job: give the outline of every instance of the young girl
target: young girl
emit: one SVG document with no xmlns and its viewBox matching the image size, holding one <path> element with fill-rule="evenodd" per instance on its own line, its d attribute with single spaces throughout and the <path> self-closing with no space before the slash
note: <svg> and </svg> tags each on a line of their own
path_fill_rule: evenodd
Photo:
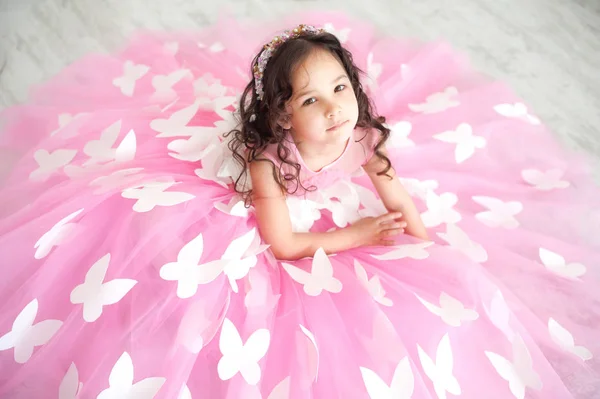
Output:
<svg viewBox="0 0 600 399">
<path fill-rule="evenodd" d="M 0 398 L 186 399 L 193 398 L 491 398 L 594 398 L 600 388 L 600 295 L 597 290 L 600 248 L 592 233 L 598 225 L 598 188 L 593 185 L 585 163 L 564 153 L 526 107 L 507 88 L 470 71 L 462 58 L 441 43 L 419 46 L 374 35 L 370 28 L 339 15 L 305 15 L 281 22 L 287 28 L 258 51 L 247 40 L 274 28 L 228 22 L 192 35 L 141 35 L 117 55 L 94 55 L 80 60 L 33 93 L 31 103 L 6 110 L 1 149 L 22 159 L 12 166 L 3 192 L 0 225 Z M 345 32 L 336 36 L 318 27 L 332 25 Z M 250 59 L 252 78 L 243 73 Z"/>
<path fill-rule="evenodd" d="M 405 231 L 426 241 L 427 233 L 412 200 L 397 178 L 383 146 L 391 131 L 381 123 L 386 119 L 374 117 L 370 101 L 361 86 L 358 68 L 354 65 L 351 54 L 341 46 L 336 37 L 309 26 L 302 25 L 293 31 L 291 41 L 278 38 L 270 43 L 255 63 L 255 80 L 247 86 L 241 101 L 241 119 L 246 122 L 235 133 L 232 149 L 241 161 L 244 156 L 240 151 L 250 150 L 248 161 L 252 179 L 252 202 L 256 211 L 257 222 L 262 236 L 278 259 L 295 260 L 312 255 L 320 248 L 329 254 L 362 246 L 393 245 L 394 238 Z M 286 194 L 303 195 L 310 189 L 324 188 L 340 178 L 326 169 L 351 173 L 358 169 L 363 166 L 389 213 L 376 217 L 365 217 L 351 225 L 331 232 L 311 233 L 293 231 L 286 202 Z M 271 59 L 264 52 L 275 52 Z M 246 169 L 247 163 L 242 161 L 242 167 Z"/>
</svg>

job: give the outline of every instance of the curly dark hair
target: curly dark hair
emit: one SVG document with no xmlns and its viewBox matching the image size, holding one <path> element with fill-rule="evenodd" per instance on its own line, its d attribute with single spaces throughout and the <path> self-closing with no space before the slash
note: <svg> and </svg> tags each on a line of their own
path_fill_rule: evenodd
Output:
<svg viewBox="0 0 600 399">
<path fill-rule="evenodd" d="M 251 201 L 252 190 L 247 188 L 249 163 L 257 161 L 272 162 L 261 156 L 268 145 L 277 144 L 277 155 L 281 162 L 290 166 L 295 173 L 284 173 L 282 168 L 273 167 L 273 177 L 283 191 L 293 195 L 300 186 L 307 191 L 315 187 L 304 188 L 299 178 L 300 165 L 289 158 L 291 152 L 285 144 L 287 133 L 278 123 L 288 117 L 285 110 L 287 101 L 292 97 L 292 76 L 297 67 L 315 50 L 324 50 L 329 52 L 341 63 L 349 78 L 357 99 L 359 113 L 356 127 L 377 130 L 381 136 L 375 147 L 375 153 L 386 166 L 377 175 L 386 175 L 391 167 L 391 162 L 380 149 L 390 135 L 390 130 L 384 126 L 385 117 L 376 115 L 371 101 L 363 89 L 359 77 L 365 73 L 355 65 L 351 53 L 341 45 L 340 41 L 332 34 L 324 32 L 313 34 L 307 33 L 287 41 L 280 45 L 269 60 L 262 77 L 264 94 L 262 100 L 258 99 L 253 78 L 245 88 L 241 97 L 237 118 L 239 123 L 237 128 L 225 134 L 225 137 L 232 136 L 228 144 L 235 160 L 243 170 L 234 182 L 235 191 L 241 195 L 248 206 Z M 258 52 L 251 65 L 255 65 L 262 52 Z"/>
</svg>

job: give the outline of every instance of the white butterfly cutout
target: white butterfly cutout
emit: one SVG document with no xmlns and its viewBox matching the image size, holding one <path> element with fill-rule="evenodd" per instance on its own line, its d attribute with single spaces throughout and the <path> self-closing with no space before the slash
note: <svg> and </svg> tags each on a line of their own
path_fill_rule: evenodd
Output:
<svg viewBox="0 0 600 399">
<path fill-rule="evenodd" d="M 34 247 L 36 251 L 34 255 L 35 259 L 43 259 L 50 253 L 53 248 L 65 243 L 72 238 L 76 228 L 77 223 L 70 223 L 84 210 L 83 208 L 74 212 L 62 219 L 57 223 L 37 241 Z"/>
<path fill-rule="evenodd" d="M 354 269 L 357 277 L 359 281 L 368 292 L 372 296 L 375 301 L 384 306 L 390 307 L 393 305 L 393 301 L 385 296 L 386 292 L 383 287 L 378 275 L 374 275 L 370 280 L 366 271 L 356 258 L 354 261 Z"/>
<path fill-rule="evenodd" d="M 558 254 L 544 248 L 539 248 L 539 256 L 544 266 L 550 271 L 562 277 L 570 279 L 577 279 L 585 274 L 587 270 L 584 264 L 578 263 L 567 263 L 564 257 Z"/>
<path fill-rule="evenodd" d="M 26 363 L 31 357 L 35 347 L 45 345 L 55 334 L 59 330 L 63 323 L 62 321 L 49 319 L 35 324 L 34 323 L 38 310 L 38 302 L 35 298 L 22 310 L 13 322 L 11 331 L 0 337 L 0 351 L 8 350 L 14 348 L 14 358 L 15 362 L 22 364 Z"/>
<path fill-rule="evenodd" d="M 408 357 L 404 357 L 396 366 L 390 386 L 378 375 L 373 371 L 364 367 L 360 367 L 363 380 L 369 396 L 372 399 L 411 399 L 414 392 L 414 377 Z"/>
<path fill-rule="evenodd" d="M 408 258 L 416 260 L 421 260 L 425 259 L 429 257 L 429 252 L 426 251 L 426 249 L 434 244 L 433 242 L 421 242 L 423 243 L 411 244 L 406 244 L 394 246 L 392 250 L 380 255 L 370 255 L 374 258 L 378 260 L 398 260 Z"/>
<path fill-rule="evenodd" d="M 288 263 L 282 263 L 283 267 L 293 280 L 302 285 L 306 294 L 310 296 L 319 296 L 324 290 L 333 293 L 339 293 L 342 289 L 342 283 L 333 276 L 334 272 L 330 259 L 321 247 L 315 253 L 312 262 L 312 267 L 310 272 L 306 271 Z"/>
<path fill-rule="evenodd" d="M 243 218 L 247 218 L 250 213 L 253 209 L 251 206 L 247 208 L 243 200 L 241 200 L 239 196 L 233 196 L 227 205 L 221 202 L 215 202 L 214 207 L 218 210 L 226 214 L 231 216 L 235 216 Z"/>
<path fill-rule="evenodd" d="M 252 333 L 245 343 L 243 341 L 235 325 L 227 318 L 225 318 L 222 325 L 219 346 L 222 356 L 218 363 L 217 368 L 219 377 L 224 381 L 231 379 L 239 372 L 249 385 L 257 385 L 261 378 L 261 370 L 258 363 L 267 353 L 270 343 L 270 332 L 266 329 L 259 329 Z"/>
<path fill-rule="evenodd" d="M 113 367 L 109 376 L 109 387 L 101 392 L 96 399 L 153 399 L 158 393 L 167 379 L 160 377 L 152 377 L 146 378 L 134 384 L 134 366 L 131 358 L 128 352 L 124 352 L 117 361 Z"/>
<path fill-rule="evenodd" d="M 476 149 L 482 149 L 486 147 L 487 142 L 485 138 L 481 136 L 477 136 L 473 134 L 473 130 L 470 124 L 466 123 L 462 123 L 454 130 L 446 131 L 432 136 L 436 139 L 446 143 L 455 144 L 455 161 L 459 164 L 465 161 L 473 156 Z"/>
<path fill-rule="evenodd" d="M 194 92 L 196 97 L 212 99 L 223 97 L 227 94 L 227 88 L 220 83 L 222 82 L 218 79 L 216 79 L 210 74 L 205 74 L 194 82 Z"/>
<path fill-rule="evenodd" d="M 104 281 L 111 257 L 109 252 L 93 264 L 87 272 L 84 283 L 77 286 L 73 289 L 70 295 L 70 301 L 74 304 L 83 304 L 83 317 L 86 322 L 94 322 L 101 316 L 104 306 L 115 304 L 121 300 L 138 282 L 132 279 L 115 279 L 105 283 Z"/>
<path fill-rule="evenodd" d="M 190 70 L 184 69 L 180 69 L 174 71 L 167 75 L 155 75 L 152 79 L 152 85 L 155 91 L 150 100 L 157 100 L 168 101 L 176 98 L 177 94 L 173 88 L 175 85 L 185 78 L 192 78 L 193 76 Z"/>
<path fill-rule="evenodd" d="M 519 214 L 523 209 L 522 203 L 515 201 L 505 202 L 497 198 L 482 196 L 473 196 L 472 199 L 477 203 L 489 209 L 488 211 L 477 213 L 475 216 L 480 222 L 489 227 L 496 228 L 501 227 L 507 229 L 514 229 L 519 227 L 519 223 L 515 216 Z"/>
<path fill-rule="evenodd" d="M 432 191 L 428 191 L 426 197 L 426 202 L 427 210 L 421 214 L 424 225 L 429 228 L 438 226 L 445 223 L 450 224 L 455 224 L 462 220 L 461 214 L 457 211 L 454 208 L 458 201 L 456 194 L 447 192 L 438 195 Z"/>
<path fill-rule="evenodd" d="M 71 123 L 79 118 L 90 114 L 86 113 L 80 113 L 73 115 L 69 113 L 62 113 L 58 115 L 58 128 L 51 132 L 50 135 L 51 137 L 54 136 L 60 132 Z M 73 137 L 70 134 L 69 137 Z M 63 135 L 63 137 L 67 137 L 65 136 Z"/>
<path fill-rule="evenodd" d="M 253 228 L 246 233 L 235 239 L 229 244 L 221 258 L 224 264 L 223 271 L 228 278 L 233 291 L 237 293 L 238 289 L 237 281 L 245 278 L 248 274 L 251 268 L 257 264 L 258 260 L 257 256 L 269 248 L 269 245 L 261 245 L 261 239 L 256 228 Z"/>
<path fill-rule="evenodd" d="M 409 109 L 414 112 L 418 112 L 426 114 L 430 114 L 442 112 L 454 107 L 460 106 L 460 101 L 456 98 L 458 95 L 458 90 L 454 87 L 448 87 L 443 91 L 432 94 L 426 98 L 425 103 L 413 104 L 409 104 Z"/>
<path fill-rule="evenodd" d="M 311 381 L 317 381 L 320 364 L 320 352 L 314 334 L 304 326 L 300 324 L 299 326 L 303 334 L 308 340 L 312 346 L 315 361 L 314 366 L 314 370 L 312 370 L 312 374 L 313 378 Z"/>
<path fill-rule="evenodd" d="M 119 120 L 108 127 L 102 132 L 98 140 L 91 140 L 85 144 L 83 151 L 89 157 L 81 166 L 73 165 L 69 165 L 65 166 L 64 171 L 69 177 L 74 178 L 82 176 L 91 171 L 95 171 L 99 168 L 117 163 L 121 163 L 130 161 L 134 159 L 137 149 L 137 139 L 134 129 L 130 130 L 115 148 L 115 145 L 120 134 L 123 121 Z M 101 179 L 103 176 L 95 180 Z"/>
<path fill-rule="evenodd" d="M 407 121 L 402 121 L 389 125 L 385 126 L 391 130 L 389 139 L 385 144 L 390 148 L 405 148 L 414 147 L 415 143 L 409 138 L 409 136 L 412 130 L 412 124 Z"/>
<path fill-rule="evenodd" d="M 62 113 L 58 115 L 58 128 L 51 132 L 50 135 L 51 137 L 55 135 L 57 133 L 63 128 L 69 125 L 74 119 L 73 115 L 69 113 Z"/>
<path fill-rule="evenodd" d="M 511 361 L 495 353 L 488 351 L 484 351 L 487 357 L 500 376 L 509 383 L 509 388 L 513 396 L 518 399 L 524 399 L 527 388 L 541 390 L 543 386 L 539 376 L 534 370 L 531 356 L 521 336 L 516 335 L 512 343 L 512 356 L 513 360 Z"/>
<path fill-rule="evenodd" d="M 156 118 L 150 122 L 150 128 L 158 133 L 156 137 L 160 138 L 177 137 L 190 137 L 197 134 L 201 135 L 208 130 L 212 131 L 211 127 L 199 126 L 188 126 L 188 125 L 201 108 L 210 105 L 210 102 L 206 99 L 196 99 L 195 102 L 183 108 L 172 113 L 167 119 L 163 118 Z"/>
<path fill-rule="evenodd" d="M 43 149 L 39 149 L 33 155 L 38 167 L 38 168 L 31 172 L 29 176 L 29 180 L 40 182 L 46 181 L 51 175 L 59 171 L 70 163 L 75 157 L 77 153 L 77 150 L 65 149 L 58 149 L 52 152 Z"/>
<path fill-rule="evenodd" d="M 286 196 L 286 204 L 289 211 L 289 215 L 292 226 L 292 231 L 297 232 L 308 232 L 313 225 L 315 221 L 319 220 L 321 217 L 320 205 L 313 200 L 301 198 L 303 197 L 288 195 L 290 196 Z"/>
<path fill-rule="evenodd" d="M 466 233 L 455 224 L 446 224 L 446 233 L 436 233 L 440 238 L 449 244 L 450 247 L 463 253 L 475 262 L 482 263 L 488 261 L 488 253 L 482 245 L 471 240 Z"/>
<path fill-rule="evenodd" d="M 421 363 L 425 373 L 432 382 L 436 393 L 439 399 L 446 399 L 446 392 L 457 396 L 461 394 L 461 388 L 458 381 L 453 374 L 453 357 L 452 350 L 448 334 L 444 334 L 437 347 L 435 362 L 429 356 L 419 345 L 417 345 L 418 353 Z"/>
<path fill-rule="evenodd" d="M 77 368 L 75 364 L 72 362 L 69 368 L 62 380 L 59 386 L 58 399 L 77 399 L 83 388 L 83 383 L 79 381 L 79 376 Z"/>
<path fill-rule="evenodd" d="M 346 181 L 340 181 L 325 189 L 321 190 L 324 200 L 322 207 L 328 210 L 332 213 L 332 218 L 336 226 L 342 228 L 360 219 L 360 215 L 359 211 L 360 205 L 360 198 L 356 189 L 357 185 Z"/>
<path fill-rule="evenodd" d="M 137 149 L 137 138 L 132 128 L 125 136 L 119 145 L 115 148 L 114 157 L 115 162 L 125 162 L 133 160 L 135 157 L 135 153 Z"/>
<path fill-rule="evenodd" d="M 209 46 L 201 42 L 197 42 L 197 46 L 202 49 L 208 49 L 210 52 L 215 53 L 219 53 L 225 50 L 225 49 L 224 45 L 220 42 L 215 42 Z"/>
<path fill-rule="evenodd" d="M 172 115 L 171 120 L 178 114 L 176 119 L 180 118 L 178 113 L 181 113 L 181 121 L 186 124 L 190 122 L 193 117 L 200 107 L 211 109 L 216 112 L 221 119 L 216 120 L 213 124 L 215 126 L 208 126 L 188 127 L 184 129 L 179 128 L 180 133 L 179 136 L 191 136 L 187 139 L 181 139 L 175 140 L 169 143 L 168 147 L 173 153 L 168 154 L 177 159 L 195 162 L 202 160 L 204 164 L 212 161 L 204 158 L 217 147 L 221 151 L 218 165 L 213 173 L 221 178 L 224 171 L 219 168 L 225 160 L 233 158 L 228 149 L 226 139 L 221 143 L 221 137 L 222 133 L 230 131 L 238 124 L 236 119 L 234 113 L 227 109 L 235 99 L 234 97 L 218 97 L 214 98 L 210 97 L 199 97 L 196 102 L 200 106 L 196 107 L 192 106 L 184 110 L 178 111 Z M 236 169 L 236 174 L 232 174 L 236 179 L 238 175 Z"/>
<path fill-rule="evenodd" d="M 222 97 L 218 97 L 210 101 L 213 110 L 220 118 L 213 123 L 220 133 L 231 131 L 239 125 L 236 114 L 239 108 L 239 104 L 240 98 L 232 96 L 226 96 Z M 228 109 L 233 105 L 234 111 Z"/>
<path fill-rule="evenodd" d="M 217 178 L 228 183 L 234 183 L 240 175 L 242 178 L 239 182 L 239 184 L 246 187 L 251 188 L 251 180 L 249 174 L 242 176 L 243 168 L 236 160 L 232 155 L 230 151 L 224 149 L 224 154 L 223 161 L 220 166 L 217 172 Z"/>
<path fill-rule="evenodd" d="M 203 155 L 202 160 L 202 164 L 200 168 L 194 170 L 194 173 L 201 179 L 215 182 L 225 188 L 228 188 L 228 184 L 232 182 L 231 178 L 228 176 L 227 170 L 224 166 L 228 158 L 232 159 L 231 153 L 228 149 L 225 142 L 221 143 L 216 143 L 216 142 L 209 145 Z"/>
<path fill-rule="evenodd" d="M 398 178 L 404 187 L 411 196 L 415 196 L 425 201 L 429 192 L 434 192 L 439 186 L 439 182 L 435 180 L 427 180 L 421 181 L 417 179 L 413 178 Z"/>
<path fill-rule="evenodd" d="M 538 125 L 542 122 L 536 117 L 530 114 L 525 104 L 518 102 L 513 104 L 507 103 L 503 104 L 499 104 L 493 107 L 496 112 L 501 115 L 510 118 L 516 118 L 524 120 L 528 122 L 533 125 Z"/>
<path fill-rule="evenodd" d="M 114 79 L 112 83 L 116 87 L 120 89 L 123 95 L 130 97 L 134 94 L 136 83 L 150 71 L 150 67 L 145 65 L 139 64 L 135 64 L 129 60 L 125 62 L 123 69 L 123 75 Z"/>
<path fill-rule="evenodd" d="M 118 162 L 126 162 L 134 159 L 137 145 L 136 135 L 134 130 L 130 130 L 125 136 L 118 146 L 114 147 L 120 134 L 122 126 L 122 121 L 120 120 L 107 127 L 101 134 L 100 139 L 96 140 L 92 140 L 86 143 L 83 150 L 85 154 L 89 156 L 89 160 L 83 163 L 84 168 L 86 166 L 115 161 Z"/>
<path fill-rule="evenodd" d="M 545 191 L 556 189 L 564 189 L 570 187 L 570 182 L 562 179 L 564 175 L 564 171 L 557 169 L 551 169 L 544 172 L 534 169 L 528 169 L 521 172 L 523 180 L 538 190 Z"/>
<path fill-rule="evenodd" d="M 200 234 L 184 245 L 178 254 L 176 261 L 168 263 L 162 266 L 159 273 L 161 278 L 168 281 L 177 281 L 177 296 L 182 299 L 189 298 L 195 295 L 199 284 L 206 284 L 215 280 L 223 271 L 224 263 L 220 260 L 211 261 L 204 264 L 200 263 L 203 254 L 204 246 L 203 236 L 200 232 Z"/>
<path fill-rule="evenodd" d="M 326 23 L 323 25 L 323 29 L 337 37 L 338 39 L 342 44 L 347 42 L 348 38 L 350 34 L 351 30 L 350 28 L 338 29 L 336 29 L 334 25 L 331 23 Z"/>
<path fill-rule="evenodd" d="M 510 326 L 510 317 L 511 313 L 501 291 L 497 290 L 491 299 L 489 307 L 484 303 L 483 306 L 490 320 L 505 336 L 508 340 L 512 342 L 515 336 L 515 333 Z"/>
<path fill-rule="evenodd" d="M 212 148 L 213 145 L 218 145 L 220 142 L 217 129 L 212 127 L 199 127 L 191 137 L 183 139 L 177 139 L 170 142 L 167 147 L 170 151 L 169 156 L 182 161 L 195 162 L 202 160 Z"/>
<path fill-rule="evenodd" d="M 192 396 L 191 392 L 187 384 L 184 384 L 179 394 L 177 399 L 193 399 Z"/>
<path fill-rule="evenodd" d="M 426 301 L 417 295 L 417 299 L 432 313 L 441 317 L 442 321 L 451 326 L 456 327 L 461 326 L 464 321 L 473 321 L 478 319 L 479 315 L 475 310 L 470 309 L 466 309 L 462 302 L 446 293 L 447 292 L 442 292 L 439 299 L 440 307 Z"/>
<path fill-rule="evenodd" d="M 377 217 L 388 212 L 383 203 L 375 194 L 372 190 L 359 184 L 353 184 L 353 189 L 358 195 L 359 202 L 358 206 L 362 205 L 363 208 L 358 210 L 357 212 L 360 217 Z"/>
<path fill-rule="evenodd" d="M 575 341 L 573 335 L 565 328 L 554 319 L 550 318 L 548 322 L 548 330 L 553 341 L 562 349 L 573 354 L 583 360 L 589 360 L 593 358 L 593 355 L 590 350 L 583 346 L 579 346 L 575 345 Z"/>
<path fill-rule="evenodd" d="M 124 198 L 137 200 L 133 206 L 133 211 L 141 213 L 148 212 L 159 206 L 174 206 L 192 200 L 195 196 L 186 192 L 174 191 L 165 191 L 178 183 L 169 181 L 163 182 L 157 181 L 155 182 L 149 182 L 123 190 L 121 195 Z"/>
<path fill-rule="evenodd" d="M 359 206 L 354 206 L 345 200 L 349 198 L 345 198 L 340 201 L 328 199 L 324 207 L 331 212 L 333 221 L 338 228 L 343 228 L 359 220 L 360 219 Z M 356 201 L 358 204 L 358 197 L 356 197 Z"/>
<path fill-rule="evenodd" d="M 201 233 L 181 249 L 175 262 L 171 262 L 161 267 L 160 276 L 165 280 L 178 282 L 177 295 L 181 298 L 189 298 L 197 292 L 198 285 L 212 283 L 222 272 L 227 276 L 234 292 L 238 292 L 237 280 L 244 278 L 252 267 L 257 264 L 257 256 L 265 251 L 269 246 L 260 244 L 260 238 L 255 227 L 243 235 L 233 240 L 228 246 L 220 259 L 200 264 L 204 247 L 203 237 Z"/>
<path fill-rule="evenodd" d="M 141 168 L 128 168 L 126 169 L 121 169 L 113 172 L 107 175 L 101 176 L 91 181 L 88 185 L 98 187 L 94 190 L 94 194 L 104 194 L 112 191 L 116 189 L 121 189 L 127 186 L 131 186 L 133 182 L 140 178 L 139 173 L 145 169 Z"/>
</svg>

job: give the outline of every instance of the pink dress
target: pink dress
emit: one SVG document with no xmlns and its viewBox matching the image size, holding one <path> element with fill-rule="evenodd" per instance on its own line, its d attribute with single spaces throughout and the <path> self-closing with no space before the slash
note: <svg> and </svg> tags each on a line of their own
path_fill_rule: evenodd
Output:
<svg viewBox="0 0 600 399">
<path fill-rule="evenodd" d="M 472 71 L 461 56 L 442 43 L 418 45 L 376 35 L 370 27 L 337 14 L 299 15 L 273 24 L 244 24 L 228 20 L 196 33 L 140 34 L 119 53 L 84 57 L 32 92 L 30 102 L 4 110 L 0 149 L 11 168 L 0 192 L 0 398 L 15 399 L 204 399 L 408 398 L 418 399 L 597 398 L 600 391 L 600 243 L 598 239 L 600 189 L 593 182 L 585 157 L 562 149 L 542 124 L 511 90 Z M 251 56 L 275 31 L 308 21 L 318 26 L 331 22 L 368 75 L 363 82 L 393 131 L 387 147 L 398 174 L 413 197 L 431 236 L 431 243 L 404 236 L 392 247 L 359 248 L 328 256 L 320 249 L 313 257 L 291 262 L 277 261 L 259 235 L 252 208 L 245 208 L 230 184 L 238 172 L 221 134 L 232 127 L 237 96 L 247 82 Z M 302 179 L 318 190 L 287 197 L 294 231 L 328 231 L 385 211 L 360 167 L 372 154 L 373 137 L 357 129 L 341 157 L 318 173 L 307 169 L 293 144 L 289 146 L 302 168 Z"/>
</svg>

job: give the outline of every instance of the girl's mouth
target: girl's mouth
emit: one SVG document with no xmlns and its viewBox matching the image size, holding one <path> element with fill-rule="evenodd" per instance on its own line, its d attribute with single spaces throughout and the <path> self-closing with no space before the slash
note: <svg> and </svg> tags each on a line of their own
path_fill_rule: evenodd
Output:
<svg viewBox="0 0 600 399">
<path fill-rule="evenodd" d="M 338 123 L 335 125 L 327 129 L 327 131 L 331 131 L 336 130 L 348 123 L 348 120 L 346 120 L 346 121 Z"/>
</svg>

